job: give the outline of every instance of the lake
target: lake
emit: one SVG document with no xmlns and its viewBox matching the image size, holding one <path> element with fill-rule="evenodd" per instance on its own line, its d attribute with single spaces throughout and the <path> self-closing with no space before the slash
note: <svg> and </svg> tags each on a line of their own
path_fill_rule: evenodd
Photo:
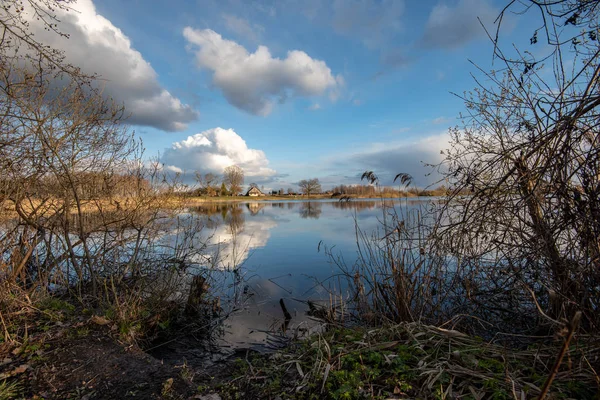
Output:
<svg viewBox="0 0 600 400">
<path fill-rule="evenodd" d="M 251 201 L 239 203 L 212 203 L 188 209 L 188 213 L 199 219 L 204 228 L 214 269 L 218 271 L 216 275 L 221 277 L 223 296 L 229 300 L 222 303 L 223 309 L 228 313 L 222 338 L 223 345 L 240 348 L 263 346 L 269 336 L 266 332 L 281 332 L 284 319 L 280 298 L 284 302 L 292 317 L 286 332 L 315 328 L 315 321 L 306 314 L 307 308 L 306 300 L 329 301 L 331 292 L 339 294 L 345 283 L 338 267 L 327 254 L 326 249 L 333 255 L 343 257 L 345 264 L 352 265 L 357 258 L 356 225 L 365 233 L 380 237 L 384 236 L 381 224 L 384 214 L 392 206 L 401 212 L 408 212 L 418 209 L 431 198 L 413 198 L 398 200 L 385 200 L 377 199 L 342 201 L 334 200 L 299 201 Z"/>
</svg>

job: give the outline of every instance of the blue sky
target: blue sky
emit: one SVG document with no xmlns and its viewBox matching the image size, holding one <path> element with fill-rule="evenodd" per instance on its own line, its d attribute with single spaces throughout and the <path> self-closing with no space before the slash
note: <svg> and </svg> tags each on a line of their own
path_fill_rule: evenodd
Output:
<svg viewBox="0 0 600 400">
<path fill-rule="evenodd" d="M 272 189 L 293 187 L 299 179 L 318 177 L 325 186 L 358 183 L 361 172 L 374 169 L 386 184 L 398 172 L 410 172 L 421 187 L 435 180 L 421 162 L 440 162 L 440 150 L 446 148 L 448 127 L 459 125 L 458 115 L 464 108 L 461 100 L 450 92 L 462 93 L 475 85 L 469 74 L 477 70 L 468 60 L 490 69 L 493 49 L 477 17 L 491 28 L 504 3 L 485 0 L 404 1 L 400 0 L 309 0 L 305 1 L 179 0 L 79 0 L 70 13 L 61 16 L 63 29 L 72 34 L 69 40 L 50 38 L 51 44 L 64 50 L 68 60 L 102 76 L 108 94 L 124 104 L 130 114 L 129 122 L 144 142 L 147 156 L 159 156 L 168 169 L 193 175 L 194 171 L 220 173 L 227 165 L 238 164 L 246 171 L 246 183 L 254 182 Z M 516 19 L 506 23 L 505 42 L 529 43 L 530 26 Z"/>
</svg>

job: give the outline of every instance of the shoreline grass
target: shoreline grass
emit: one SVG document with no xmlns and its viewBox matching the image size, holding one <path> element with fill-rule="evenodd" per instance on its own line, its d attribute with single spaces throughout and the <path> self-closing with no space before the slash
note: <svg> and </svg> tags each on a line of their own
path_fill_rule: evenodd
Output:
<svg viewBox="0 0 600 400">
<path fill-rule="evenodd" d="M 256 354 L 234 361 L 229 380 L 204 388 L 203 393 L 218 393 L 223 398 L 261 399 L 265 398 L 298 399 L 403 399 L 412 398 L 435 399 L 509 399 L 538 398 L 561 346 L 560 339 L 548 344 L 537 344 L 528 349 L 520 350 L 485 342 L 480 338 L 468 336 L 459 332 L 415 323 L 404 323 L 371 329 L 367 327 L 335 328 L 275 353 L 266 355 Z M 569 362 L 561 366 L 547 398 L 558 399 L 593 399 L 598 390 L 598 376 L 587 362 L 600 354 L 597 343 L 580 338 L 568 351 Z"/>
</svg>

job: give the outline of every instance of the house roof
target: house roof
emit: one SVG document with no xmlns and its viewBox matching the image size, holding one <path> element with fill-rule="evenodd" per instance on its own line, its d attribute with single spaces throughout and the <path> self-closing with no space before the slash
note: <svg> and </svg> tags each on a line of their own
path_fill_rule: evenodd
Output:
<svg viewBox="0 0 600 400">
<path fill-rule="evenodd" d="M 261 190 L 257 187 L 251 187 L 246 193 L 246 195 L 248 195 L 252 192 L 257 192 L 259 194 L 263 194 Z"/>
</svg>

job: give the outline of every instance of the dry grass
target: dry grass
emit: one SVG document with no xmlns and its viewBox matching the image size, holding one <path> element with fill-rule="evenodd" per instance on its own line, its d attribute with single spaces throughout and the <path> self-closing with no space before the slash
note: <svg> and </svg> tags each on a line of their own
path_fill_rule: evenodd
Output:
<svg viewBox="0 0 600 400">
<path fill-rule="evenodd" d="M 299 345 L 268 356 L 249 357 L 238 362 L 235 378 L 216 389 L 234 397 L 253 398 L 292 398 L 307 399 L 328 398 L 332 399 L 391 398 L 462 399 L 525 399 L 538 397 L 560 350 L 561 340 L 549 345 L 542 345 L 524 350 L 513 349 L 485 342 L 479 338 L 468 336 L 460 332 L 414 323 L 402 323 L 375 329 L 334 329 L 324 334 L 313 337 Z M 562 363 L 547 399 L 592 399 L 599 388 L 598 361 L 600 350 L 597 343 L 586 337 L 579 337 L 565 354 L 568 362 Z"/>
<path fill-rule="evenodd" d="M 122 211 L 144 210 L 142 209 L 153 210 L 157 208 L 172 209 L 177 208 L 182 206 L 182 198 L 175 196 L 155 196 L 146 198 L 124 197 L 116 197 L 81 200 L 79 204 L 79 209 L 72 205 L 68 207 L 70 214 L 83 213 L 93 213 L 102 212 L 106 213 Z M 64 200 L 57 198 L 50 198 L 44 200 L 33 198 L 21 203 L 22 212 L 28 215 L 35 215 L 36 217 L 51 216 L 56 215 L 66 208 Z M 0 220 L 14 218 L 18 216 L 13 202 L 4 201 L 0 206 Z"/>
</svg>

